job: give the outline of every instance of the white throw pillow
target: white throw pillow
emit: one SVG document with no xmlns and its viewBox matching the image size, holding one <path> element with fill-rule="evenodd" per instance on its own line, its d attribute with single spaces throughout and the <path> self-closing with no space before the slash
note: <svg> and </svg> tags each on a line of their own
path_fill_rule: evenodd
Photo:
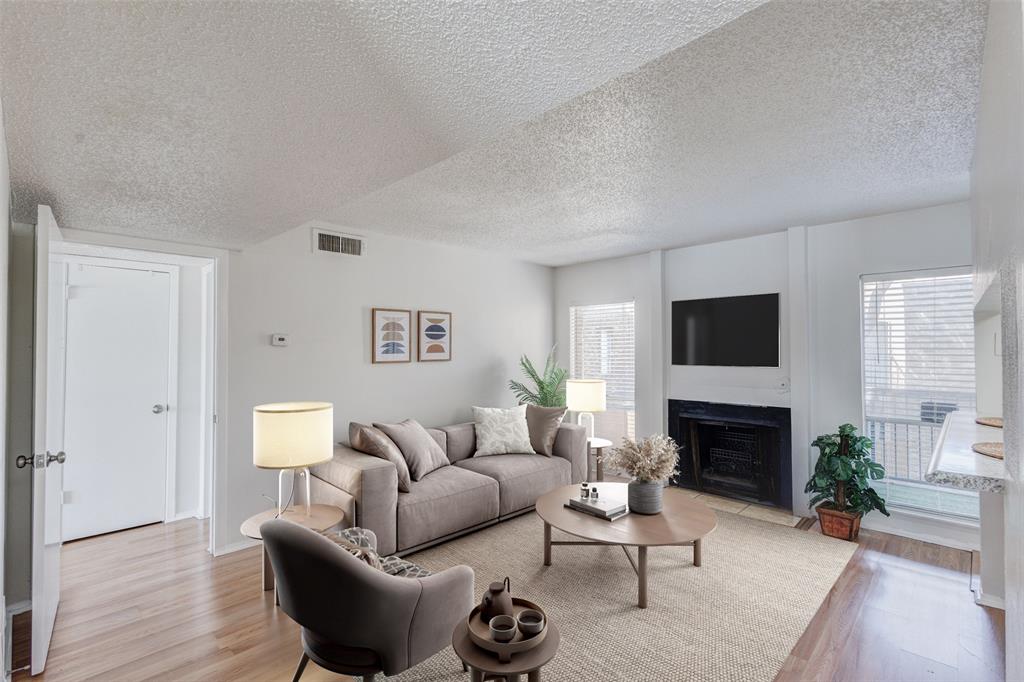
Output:
<svg viewBox="0 0 1024 682">
<path fill-rule="evenodd" d="M 533 454 L 526 414 L 526 406 L 522 405 L 511 409 L 473 407 L 477 448 L 475 456 L 481 456 L 514 453 Z"/>
</svg>

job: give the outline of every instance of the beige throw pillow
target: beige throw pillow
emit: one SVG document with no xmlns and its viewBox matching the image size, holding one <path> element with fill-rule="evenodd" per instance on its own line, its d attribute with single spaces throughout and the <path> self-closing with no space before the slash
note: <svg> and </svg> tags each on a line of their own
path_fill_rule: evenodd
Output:
<svg viewBox="0 0 1024 682">
<path fill-rule="evenodd" d="M 402 492 L 409 492 L 411 481 L 410 471 L 402 452 L 398 446 L 382 431 L 376 428 L 363 424 L 352 422 L 349 427 L 350 446 L 354 449 L 386 460 L 395 465 L 398 475 L 398 490 Z"/>
<path fill-rule="evenodd" d="M 527 404 L 526 417 L 531 445 L 535 453 L 550 457 L 553 453 L 553 449 L 558 430 L 567 408 L 563 407 L 543 407 Z"/>
<path fill-rule="evenodd" d="M 408 419 L 398 424 L 388 424 L 374 423 L 374 427 L 382 431 L 398 446 L 407 464 L 413 481 L 418 481 L 424 476 L 437 469 L 450 464 L 446 455 L 436 440 L 415 420 Z"/>
<path fill-rule="evenodd" d="M 515 453 L 533 453 L 533 448 L 530 441 L 530 434 L 526 418 L 526 405 L 522 405 L 509 409 L 473 407 L 477 449 L 474 456 L 482 456 Z"/>
</svg>

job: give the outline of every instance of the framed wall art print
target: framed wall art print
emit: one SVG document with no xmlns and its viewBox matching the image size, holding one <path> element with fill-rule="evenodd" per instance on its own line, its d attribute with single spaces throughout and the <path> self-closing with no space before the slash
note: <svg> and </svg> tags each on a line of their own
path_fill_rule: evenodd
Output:
<svg viewBox="0 0 1024 682">
<path fill-rule="evenodd" d="M 410 310 L 380 308 L 373 308 L 371 325 L 372 329 L 372 363 L 378 364 L 397 363 L 407 363 L 412 361 L 412 348 L 414 332 L 412 326 L 412 314 Z"/>
<path fill-rule="evenodd" d="M 452 357 L 452 312 L 426 311 L 420 310 L 418 314 L 418 360 L 422 362 L 441 361 L 449 361 Z"/>
</svg>

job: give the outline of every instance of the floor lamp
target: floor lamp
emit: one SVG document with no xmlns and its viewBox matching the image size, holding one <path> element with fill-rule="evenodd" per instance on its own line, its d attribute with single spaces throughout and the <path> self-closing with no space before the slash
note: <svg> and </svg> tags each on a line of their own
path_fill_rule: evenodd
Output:
<svg viewBox="0 0 1024 682">
<path fill-rule="evenodd" d="M 307 467 L 330 460 L 333 456 L 334 443 L 333 404 L 324 402 L 290 402 L 259 405 L 253 408 L 253 463 L 258 468 L 278 470 L 278 515 L 284 512 L 288 501 L 284 496 L 284 471 L 292 470 L 294 487 L 294 475 L 304 476 L 306 516 L 310 516 L 310 488 L 309 471 Z"/>
<path fill-rule="evenodd" d="M 566 382 L 566 404 L 568 409 L 576 413 L 578 424 L 582 424 L 583 415 L 588 415 L 590 423 L 589 437 L 594 437 L 595 418 L 593 413 L 606 411 L 606 381 L 598 379 L 571 379 Z"/>
</svg>

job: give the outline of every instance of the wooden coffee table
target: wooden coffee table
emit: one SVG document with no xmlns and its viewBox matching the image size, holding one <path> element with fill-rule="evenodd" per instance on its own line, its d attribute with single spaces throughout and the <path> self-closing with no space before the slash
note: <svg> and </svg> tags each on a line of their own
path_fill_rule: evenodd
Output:
<svg viewBox="0 0 1024 682">
<path fill-rule="evenodd" d="M 567 508 L 563 505 L 571 498 L 579 494 L 579 484 L 557 488 L 539 498 L 535 509 L 544 522 L 544 566 L 551 566 L 551 548 L 555 545 L 617 545 L 621 547 L 638 577 L 638 608 L 646 608 L 648 601 L 647 548 L 658 546 L 693 546 L 693 566 L 701 566 L 701 546 L 703 538 L 715 529 L 717 522 L 714 512 L 706 505 L 678 488 L 668 487 L 664 490 L 663 511 L 655 515 L 644 515 L 633 513 L 615 521 L 607 521 Z M 601 499 L 627 499 L 627 483 L 596 483 Z M 553 527 L 584 540 L 581 541 L 553 541 L 550 536 Z M 629 545 L 637 547 L 637 557 L 635 561 L 628 550 Z"/>
<path fill-rule="evenodd" d="M 512 660 L 507 663 L 500 662 L 496 654 L 485 650 L 476 645 L 470 638 L 466 621 L 462 620 L 455 628 L 452 639 L 453 649 L 471 673 L 471 682 L 499 679 L 508 682 L 520 682 L 520 675 L 527 674 L 529 682 L 541 682 L 541 668 L 554 658 L 560 642 L 560 634 L 556 625 L 549 620 L 547 626 L 548 632 L 543 642 L 534 649 L 511 655 Z"/>
</svg>

